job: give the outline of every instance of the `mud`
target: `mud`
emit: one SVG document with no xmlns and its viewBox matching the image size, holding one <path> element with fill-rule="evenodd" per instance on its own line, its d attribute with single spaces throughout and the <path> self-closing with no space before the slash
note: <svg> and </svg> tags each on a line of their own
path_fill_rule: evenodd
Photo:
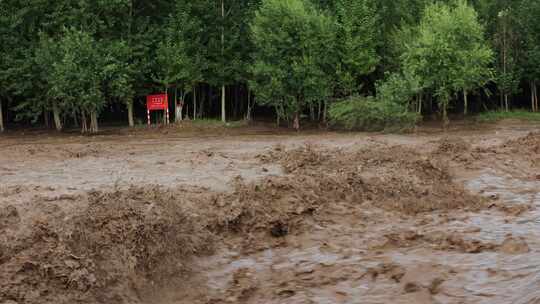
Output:
<svg viewBox="0 0 540 304">
<path fill-rule="evenodd" d="M 3 241 L 0 277 L 0 296 L 21 303 L 52 303 L 78 301 L 108 303 L 121 303 L 137 301 L 138 297 L 137 290 L 144 290 L 147 286 L 165 282 L 172 276 L 180 276 L 189 269 L 187 261 L 196 253 L 209 252 L 212 247 L 212 235 L 197 223 L 174 197 L 171 192 L 157 188 L 132 188 L 126 190 L 105 193 L 91 192 L 76 199 L 81 209 L 75 212 L 66 213 L 57 205 L 45 205 L 23 222 L 11 220 L 12 224 L 1 227 Z M 14 206 L 7 206 L 8 212 L 8 220 L 16 217 L 17 212 Z M 25 229 L 18 227 L 24 223 Z"/>
<path fill-rule="evenodd" d="M 185 126 L 101 137 L 22 137 L 0 137 L 0 303 L 436 303 L 533 303 L 540 300 L 538 271 L 539 229 L 540 180 L 536 179 L 540 141 L 537 125 L 497 125 L 481 131 L 462 127 L 445 134 L 428 130 L 411 135 L 341 134 L 330 133 L 272 134 L 266 129 L 228 131 L 197 129 L 197 137 L 185 137 Z"/>
</svg>

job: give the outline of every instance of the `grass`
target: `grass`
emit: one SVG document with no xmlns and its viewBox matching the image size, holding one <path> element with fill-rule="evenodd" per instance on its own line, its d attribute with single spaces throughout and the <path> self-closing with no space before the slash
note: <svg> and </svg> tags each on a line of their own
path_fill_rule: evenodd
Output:
<svg viewBox="0 0 540 304">
<path fill-rule="evenodd" d="M 408 112 L 405 107 L 393 102 L 387 102 L 379 101 L 372 97 L 362 97 L 354 96 L 331 105 L 329 112 L 330 123 L 334 128 L 347 130 L 366 131 L 402 132 L 414 129 L 414 126 L 420 117 L 415 113 Z"/>
<path fill-rule="evenodd" d="M 247 121 L 243 120 L 235 121 L 229 121 L 225 123 L 218 119 L 198 119 L 196 120 L 191 120 L 190 123 L 195 126 L 206 127 L 216 127 L 233 128 L 242 127 L 246 125 Z"/>
<path fill-rule="evenodd" d="M 204 118 L 206 119 L 188 120 L 184 120 L 178 123 L 178 124 L 171 120 L 169 127 L 176 127 L 184 129 L 188 129 L 192 128 L 197 129 L 220 129 L 239 128 L 247 126 L 249 122 L 245 120 L 231 121 L 224 123 L 220 119 Z M 134 128 L 141 129 L 147 129 L 147 124 L 141 120 L 137 120 Z M 158 119 L 158 122 L 153 121 L 152 128 L 157 126 L 162 127 L 162 121 Z"/>
<path fill-rule="evenodd" d="M 531 112 L 523 110 L 516 110 L 508 112 L 500 111 L 494 111 L 486 112 L 482 113 L 477 116 L 477 120 L 480 122 L 494 122 L 506 119 L 513 119 L 527 121 L 540 121 L 540 112 Z"/>
</svg>

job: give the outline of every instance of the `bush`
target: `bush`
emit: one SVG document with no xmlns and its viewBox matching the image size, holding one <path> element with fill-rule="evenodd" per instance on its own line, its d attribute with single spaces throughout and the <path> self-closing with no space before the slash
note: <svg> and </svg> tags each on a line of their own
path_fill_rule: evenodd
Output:
<svg viewBox="0 0 540 304">
<path fill-rule="evenodd" d="M 378 82 L 376 86 L 377 100 L 395 103 L 402 105 L 407 105 L 422 89 L 419 78 L 409 73 L 394 73 L 388 75 L 384 81 Z"/>
<path fill-rule="evenodd" d="M 329 110 L 329 117 L 331 126 L 348 130 L 373 131 L 385 131 L 390 132 L 405 131 L 413 129 L 419 117 L 417 113 L 408 112 L 405 107 L 396 103 L 375 100 L 373 97 L 361 97 L 355 96 L 336 103 L 331 106 Z"/>
<path fill-rule="evenodd" d="M 536 112 L 531 112 L 524 110 L 515 110 L 507 112 L 501 111 L 492 111 L 480 113 L 477 117 L 477 121 L 482 122 L 494 122 L 506 119 L 513 119 L 527 121 L 540 121 L 540 113 Z"/>
</svg>

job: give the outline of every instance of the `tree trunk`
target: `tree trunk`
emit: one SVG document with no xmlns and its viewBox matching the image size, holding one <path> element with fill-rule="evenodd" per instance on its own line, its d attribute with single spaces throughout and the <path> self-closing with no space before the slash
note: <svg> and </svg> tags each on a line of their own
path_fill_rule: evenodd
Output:
<svg viewBox="0 0 540 304">
<path fill-rule="evenodd" d="M 533 81 L 531 83 L 531 99 L 532 111 L 534 112 L 538 112 L 538 103 L 537 88 L 536 83 L 537 82 Z"/>
<path fill-rule="evenodd" d="M 537 88 L 538 88 L 536 85 L 536 81 L 534 84 L 534 111 L 537 112 L 538 112 L 538 92 Z"/>
<path fill-rule="evenodd" d="M 234 88 L 234 106 L 233 119 L 237 119 L 239 110 L 240 103 L 239 101 L 238 86 L 236 85 L 232 88 Z"/>
<path fill-rule="evenodd" d="M 326 99 L 325 98 L 323 105 L 323 123 L 326 123 L 327 121 L 327 111 L 328 103 Z"/>
<path fill-rule="evenodd" d="M 293 123 L 293 128 L 297 131 L 299 131 L 300 127 L 300 115 L 298 111 L 296 113 L 295 111 Z"/>
<path fill-rule="evenodd" d="M 506 80 L 507 72 L 507 53 L 506 44 L 507 46 L 506 39 L 507 39 L 506 34 L 506 19 L 504 19 L 503 22 L 503 69 L 503 73 Z M 504 107 L 506 112 L 508 112 L 508 99 L 507 88 L 505 88 L 504 97 Z"/>
<path fill-rule="evenodd" d="M 251 97 L 249 97 L 250 91 L 249 93 L 249 88 L 246 84 L 245 89 L 244 86 L 241 90 L 240 95 L 241 103 L 240 112 L 240 116 L 246 116 L 247 116 L 248 104 L 249 100 L 247 100 Z M 246 93 L 244 95 L 244 89 Z"/>
<path fill-rule="evenodd" d="M 184 103 L 180 103 L 177 107 L 176 112 L 176 122 L 181 122 L 183 119 L 182 115 L 183 111 L 183 107 L 182 104 Z"/>
<path fill-rule="evenodd" d="M 174 101 L 174 108 L 175 118 L 175 122 L 179 122 L 178 115 L 178 91 L 177 84 L 175 84 Z"/>
<path fill-rule="evenodd" d="M 441 105 L 442 106 L 443 116 L 443 127 L 445 131 L 448 128 L 449 122 L 447 110 L 448 106 L 448 99 L 447 99 L 443 101 Z"/>
<path fill-rule="evenodd" d="M 247 102 L 246 119 L 247 121 L 251 121 L 252 120 L 251 109 L 251 94 L 248 87 L 247 94 Z"/>
<path fill-rule="evenodd" d="M 128 121 L 129 127 L 134 127 L 133 107 L 133 100 L 129 100 L 127 103 L 128 117 Z"/>
<path fill-rule="evenodd" d="M 182 91 L 181 93 L 181 98 L 177 104 L 176 102 L 175 115 L 175 122 L 179 122 L 183 120 L 183 116 L 182 118 L 183 112 L 183 108 L 185 96 Z"/>
<path fill-rule="evenodd" d="M 97 133 L 99 130 L 98 125 L 97 112 L 94 110 L 92 110 L 90 114 L 90 120 L 91 118 L 90 127 L 90 132 L 93 133 Z"/>
<path fill-rule="evenodd" d="M 54 101 L 53 104 L 53 117 L 55 125 L 55 127 L 57 131 L 61 131 L 63 127 L 62 128 L 62 124 L 58 107 L 56 101 Z"/>
<path fill-rule="evenodd" d="M 276 127 L 278 127 L 279 129 L 280 125 L 281 118 L 280 113 L 278 107 L 279 106 L 275 106 L 276 116 Z"/>
<path fill-rule="evenodd" d="M 418 98 L 418 104 L 417 113 L 420 114 L 422 113 L 422 104 L 423 102 L 422 97 L 422 93 L 419 93 Z"/>
<path fill-rule="evenodd" d="M 46 128 L 49 129 L 50 127 L 50 119 L 49 110 L 48 112 L 45 108 L 43 112 L 44 119 L 44 123 Z"/>
<path fill-rule="evenodd" d="M 222 24 L 223 24 L 221 28 L 221 53 L 222 57 L 224 56 L 224 52 L 225 36 L 224 29 L 225 11 L 224 0 L 221 0 L 221 10 Z M 226 102 L 226 98 L 225 93 L 226 95 L 226 89 L 224 84 L 222 85 L 221 104 L 221 110 L 222 122 L 225 123 L 226 121 L 226 112 L 225 114 L 226 109 L 225 102 Z"/>
<path fill-rule="evenodd" d="M 72 114 L 73 122 L 74 126 L 78 128 L 79 126 L 78 118 L 76 113 L 74 110 Z"/>
<path fill-rule="evenodd" d="M 3 115 L 2 102 L 0 99 L 0 132 L 4 132 L 4 124 Z"/>
<path fill-rule="evenodd" d="M 183 116 L 182 118 L 183 112 L 183 105 L 185 97 L 183 90 L 182 90 L 180 94 L 181 96 L 180 100 L 178 100 L 178 95 L 177 88 L 175 88 L 175 122 L 179 122 L 183 120 Z"/>
<path fill-rule="evenodd" d="M 85 133 L 88 132 L 87 121 L 86 113 L 83 110 L 81 113 L 81 133 Z"/>
<path fill-rule="evenodd" d="M 203 116 L 204 111 L 205 107 L 206 99 L 209 98 L 209 94 L 211 94 L 207 91 L 210 90 L 210 88 L 207 89 L 209 90 L 205 90 L 204 87 L 202 91 L 201 101 L 199 105 L 198 114 L 197 114 L 199 118 L 202 118 Z"/>
<path fill-rule="evenodd" d="M 466 90 L 463 90 L 464 102 L 464 115 L 467 115 L 468 113 L 468 103 L 467 94 Z"/>
<path fill-rule="evenodd" d="M 224 84 L 221 89 L 221 119 L 224 124 L 226 121 L 226 108 L 225 101 L 226 103 L 226 98 L 225 93 L 226 95 L 226 88 Z"/>
<path fill-rule="evenodd" d="M 195 120 L 197 116 L 197 100 L 196 96 L 197 88 L 197 84 L 194 84 L 193 93 L 193 120 Z"/>
<path fill-rule="evenodd" d="M 531 111 L 534 112 L 535 112 L 535 105 L 534 92 L 533 81 L 531 81 L 530 84 L 531 101 Z"/>
</svg>

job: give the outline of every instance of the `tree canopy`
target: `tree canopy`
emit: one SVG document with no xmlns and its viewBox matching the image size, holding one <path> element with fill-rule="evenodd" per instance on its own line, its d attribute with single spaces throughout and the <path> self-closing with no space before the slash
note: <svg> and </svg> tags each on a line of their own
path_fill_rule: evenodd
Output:
<svg viewBox="0 0 540 304">
<path fill-rule="evenodd" d="M 328 59 L 327 45 L 333 45 L 334 37 L 334 30 L 332 20 L 318 12 L 312 4 L 299 0 L 269 0 L 264 2 L 257 13 L 253 22 L 252 29 L 253 40 L 255 45 L 254 60 L 252 71 L 255 79 L 251 84 L 261 103 L 271 104 L 276 107 L 278 115 L 288 118 L 293 118 L 295 128 L 298 129 L 300 114 L 308 104 L 320 99 L 330 96 L 330 76 L 325 72 L 324 64 Z M 272 27 L 276 29 L 272 31 L 267 30 Z"/>
<path fill-rule="evenodd" d="M 489 81 L 490 74 L 489 65 L 492 60 L 492 52 L 484 40 L 484 30 L 478 20 L 476 12 L 465 1 L 461 0 L 453 6 L 437 3 L 427 6 L 412 41 L 406 43 L 406 50 L 403 55 L 403 68 L 419 79 L 423 88 L 430 88 L 433 92 L 439 103 L 443 113 L 443 121 L 447 121 L 447 111 L 452 95 L 460 91 L 467 92 Z"/>
<path fill-rule="evenodd" d="M 355 102 L 394 102 L 413 112 L 428 114 L 468 113 L 488 109 L 508 110 L 517 107 L 538 111 L 537 85 L 540 80 L 540 5 L 538 1 L 518 0 L 443 0 L 439 1 L 417 0 L 376 1 L 366 0 L 246 0 L 239 1 L 137 0 L 95 1 L 85 0 L 2 0 L 0 6 L 0 130 L 12 124 L 55 126 L 56 130 L 78 127 L 83 131 L 97 132 L 99 120 L 121 120 L 132 126 L 141 119 L 146 95 L 161 92 L 170 93 L 171 106 L 183 105 L 172 112 L 179 118 L 219 117 L 223 120 L 249 118 L 254 109 L 265 115 L 274 115 L 296 127 L 303 117 L 323 124 L 331 104 L 357 95 L 370 96 L 374 98 L 354 98 Z"/>
</svg>

